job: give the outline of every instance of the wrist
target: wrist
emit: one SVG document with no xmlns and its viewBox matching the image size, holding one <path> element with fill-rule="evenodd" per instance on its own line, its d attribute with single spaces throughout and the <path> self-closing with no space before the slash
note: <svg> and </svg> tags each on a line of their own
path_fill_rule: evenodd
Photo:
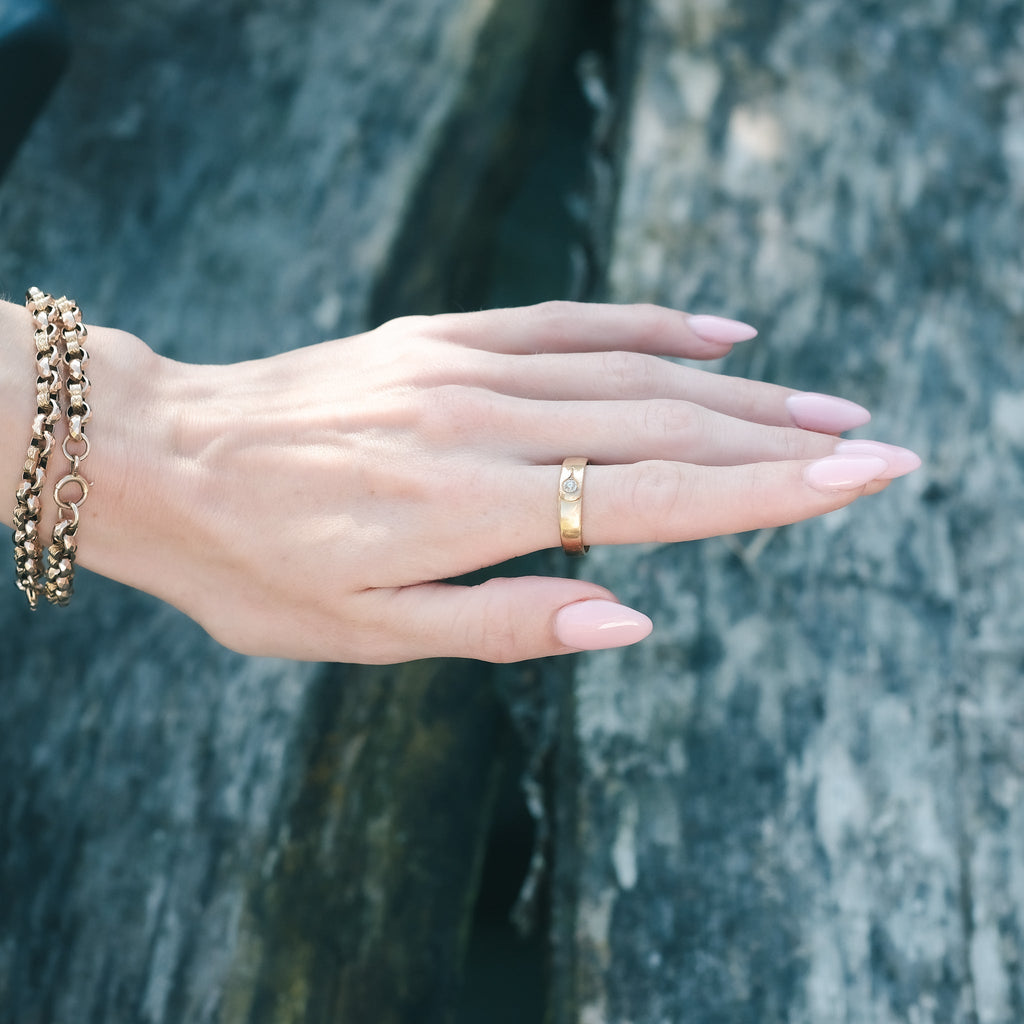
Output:
<svg viewBox="0 0 1024 1024">
<path fill-rule="evenodd" d="M 155 354 L 139 339 L 122 331 L 89 325 L 85 346 L 89 356 L 87 370 L 91 385 L 87 400 L 93 412 L 88 425 L 89 455 L 81 461 L 80 473 L 89 483 L 89 498 L 81 505 L 76 560 L 81 566 L 136 586 L 145 586 L 145 556 L 159 530 L 152 511 L 161 507 L 162 495 L 173 486 L 177 470 L 173 443 L 174 415 L 172 404 L 167 398 L 168 382 L 176 377 L 178 365 Z M 25 307 L 0 301 L 0 521 L 10 527 L 36 409 L 34 328 Z M 56 424 L 55 439 L 41 493 L 40 533 L 47 543 L 58 517 L 53 487 L 70 469 L 61 447 L 67 427 L 63 422 Z"/>
<path fill-rule="evenodd" d="M 12 526 L 16 492 L 21 481 L 28 448 L 32 437 L 32 422 L 36 413 L 34 329 L 27 309 L 14 303 L 0 300 L 0 522 L 8 527 Z"/>
<path fill-rule="evenodd" d="M 89 501 L 82 507 L 77 560 L 83 567 L 135 587 L 153 592 L 152 580 L 171 501 L 183 501 L 182 469 L 174 440 L 179 407 L 177 382 L 187 368 L 156 354 L 138 338 L 123 331 L 90 326 L 88 338 L 91 418 L 88 427 L 91 448 L 89 458 L 82 463 L 82 472 L 90 484 Z M 63 474 L 63 455 L 58 450 L 51 461 L 54 483 Z M 56 516 L 51 482 L 47 490 L 49 516 Z"/>
</svg>

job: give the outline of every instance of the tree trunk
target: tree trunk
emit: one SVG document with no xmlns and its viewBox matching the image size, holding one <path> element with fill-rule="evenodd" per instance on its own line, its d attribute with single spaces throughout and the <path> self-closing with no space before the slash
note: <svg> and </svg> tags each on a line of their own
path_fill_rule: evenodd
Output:
<svg viewBox="0 0 1024 1024">
<path fill-rule="evenodd" d="M 449 1021 L 455 1016 L 463 956 L 509 721 L 484 668 L 469 662 L 431 662 L 390 669 L 290 664 L 232 656 L 168 607 L 85 573 L 67 612 L 30 614 L 13 586 L 0 592 L 2 700 L 0 707 L 0 1022 L 190 1022 Z M 257 356 L 372 327 L 383 279 L 412 280 L 401 300 L 428 308 L 441 304 L 435 260 L 456 250 L 468 212 L 519 115 L 517 105 L 531 75 L 547 66 L 538 45 L 545 27 L 540 0 L 383 0 L 374 3 L 144 2 L 127 5 L 97 0 L 69 10 L 75 52 L 68 73 L 0 188 L 0 287 L 13 296 L 33 282 L 77 295 L 91 320 L 132 330 L 169 356 L 222 362 Z M 447 205 L 416 253 L 402 241 L 424 214 L 412 201 L 423 194 Z M 436 182 L 454 183 L 454 160 L 462 177 L 457 195 L 438 195 Z M 59 135 L 64 160 L 40 159 Z"/>
<path fill-rule="evenodd" d="M 1024 655 L 1024 565 L 1018 544 L 1024 491 L 1024 369 L 1019 344 L 1024 308 L 1020 226 L 1024 221 L 1024 79 L 1019 71 L 1023 8 L 1008 3 L 859 5 L 823 0 L 799 4 L 642 1 L 610 278 L 611 297 L 737 316 L 762 326 L 761 337 L 730 354 L 722 371 L 848 396 L 877 412 L 866 435 L 911 445 L 927 459 L 922 472 L 840 513 L 789 528 L 678 546 L 591 553 L 586 572 L 656 619 L 656 635 L 638 648 L 579 659 L 562 795 L 556 916 L 558 1024 L 970 1022 L 1004 1024 L 1024 1018 L 1024 802 L 1024 728 L 1019 687 Z"/>
</svg>

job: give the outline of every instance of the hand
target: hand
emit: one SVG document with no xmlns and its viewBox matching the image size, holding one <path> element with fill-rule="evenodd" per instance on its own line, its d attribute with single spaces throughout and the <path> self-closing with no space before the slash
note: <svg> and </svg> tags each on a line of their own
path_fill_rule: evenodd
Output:
<svg viewBox="0 0 1024 1024">
<path fill-rule="evenodd" d="M 714 360 L 754 331 L 736 323 L 652 307 L 550 303 L 530 308 L 400 319 L 361 335 L 234 366 L 186 366 L 156 357 L 134 339 L 101 337 L 104 364 L 93 369 L 94 488 L 79 534 L 79 562 L 172 602 L 229 647 L 249 654 L 384 664 L 435 655 L 510 661 L 628 643 L 645 637 L 651 625 L 594 582 L 556 578 L 493 579 L 470 588 L 441 581 L 560 543 L 555 497 L 562 458 L 586 455 L 584 534 L 588 545 L 681 541 L 789 523 L 839 508 L 920 464 L 912 452 L 872 442 L 839 441 L 835 434 L 868 421 L 868 412 L 850 402 L 680 366 L 656 355 Z M 105 396 L 100 384 L 103 367 L 111 368 Z"/>
</svg>

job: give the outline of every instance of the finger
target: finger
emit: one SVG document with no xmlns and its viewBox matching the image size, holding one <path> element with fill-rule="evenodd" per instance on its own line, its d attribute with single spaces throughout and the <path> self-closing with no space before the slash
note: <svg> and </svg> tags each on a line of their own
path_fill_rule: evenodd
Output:
<svg viewBox="0 0 1024 1024">
<path fill-rule="evenodd" d="M 556 401 L 590 401 L 634 399 L 672 399 L 689 401 L 733 417 L 767 425 L 795 427 L 838 434 L 870 422 L 870 412 L 857 404 L 838 397 L 801 392 L 773 384 L 708 372 L 646 354 L 619 350 L 606 352 L 513 356 L 495 354 L 476 368 L 475 382 L 496 392 L 517 397 Z"/>
<path fill-rule="evenodd" d="M 884 487 L 886 478 L 901 470 L 882 457 L 855 453 L 812 460 L 769 462 L 728 467 L 704 467 L 672 461 L 647 461 L 633 465 L 587 466 L 582 505 L 583 542 L 594 545 L 683 541 L 782 525 L 829 512 Z M 457 465 L 439 465 L 429 484 L 428 506 L 444 510 L 444 515 L 424 518 L 418 503 L 403 513 L 400 503 L 390 503 L 399 523 L 386 527 L 408 542 L 383 563 L 374 566 L 374 577 L 348 582 L 361 589 L 390 588 L 472 572 L 531 552 L 560 546 L 558 488 L 560 466 L 515 466 L 504 460 L 481 457 L 473 461 L 472 476 L 467 480 Z"/>
<path fill-rule="evenodd" d="M 850 453 L 809 461 L 766 462 L 730 467 L 699 466 L 669 461 L 650 461 L 628 466 L 587 466 L 582 501 L 583 541 L 593 545 L 657 542 L 679 542 L 789 524 L 842 508 L 864 494 L 883 487 L 891 466 L 882 456 Z M 560 543 L 556 500 L 558 469 L 553 467 L 531 467 L 518 476 L 520 503 L 529 493 L 530 525 L 519 536 L 531 545 L 527 550 L 555 547 Z"/>
<path fill-rule="evenodd" d="M 580 651 L 604 649 L 638 642 L 651 632 L 651 621 L 643 614 L 618 604 L 609 590 L 580 580 L 531 577 L 506 579 L 493 579 L 472 587 L 435 583 L 364 593 L 364 602 L 380 625 L 376 631 L 380 639 L 376 651 L 364 652 L 367 659 L 386 663 L 422 657 L 459 657 L 504 663 Z"/>
<path fill-rule="evenodd" d="M 658 459 L 708 465 L 736 465 L 773 460 L 814 459 L 832 453 L 837 440 L 831 435 L 789 427 L 768 426 L 716 412 L 692 402 L 661 399 L 645 401 L 596 402 L 542 402 L 491 398 L 492 414 L 481 418 L 475 435 L 514 460 L 526 459 L 541 466 L 560 462 L 567 454 L 586 453 L 593 463 L 625 464 Z"/>
<path fill-rule="evenodd" d="M 755 337 L 756 329 L 737 321 L 703 315 L 697 316 L 649 304 L 629 305 L 559 302 L 547 302 L 534 306 L 455 314 L 442 314 L 429 319 L 428 329 L 442 338 L 468 347 L 515 354 L 625 350 L 700 359 L 719 359 L 728 352 L 734 343 Z"/>
<path fill-rule="evenodd" d="M 362 592 L 362 619 L 374 626 L 375 641 L 360 646 L 360 661 L 389 662 L 427 656 L 456 656 L 503 662 L 632 643 L 648 635 L 649 621 L 641 614 L 617 604 L 609 592 L 583 580 L 531 578 L 493 580 L 473 588 L 434 583 Z M 583 535 L 590 543 L 668 542 L 780 525 L 842 507 L 870 489 L 884 486 L 885 460 L 873 455 L 850 454 L 804 463 L 773 463 L 727 468 L 694 467 L 675 463 L 651 463 L 630 467 L 588 467 Z M 538 530 L 536 548 L 558 544 L 557 518 L 551 510 Z M 550 483 L 551 467 L 530 471 L 533 480 Z"/>
</svg>

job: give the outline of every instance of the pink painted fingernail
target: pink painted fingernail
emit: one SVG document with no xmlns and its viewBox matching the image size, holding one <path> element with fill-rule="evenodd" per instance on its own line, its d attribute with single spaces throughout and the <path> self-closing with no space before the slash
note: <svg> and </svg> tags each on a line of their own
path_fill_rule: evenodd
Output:
<svg viewBox="0 0 1024 1024">
<path fill-rule="evenodd" d="M 873 480 L 880 479 L 890 466 L 886 460 L 875 455 L 848 454 L 828 456 L 810 464 L 805 468 L 803 476 L 806 483 L 817 490 L 827 493 L 852 490 L 862 487 Z"/>
<path fill-rule="evenodd" d="M 839 433 L 865 424 L 870 421 L 871 415 L 868 410 L 854 402 L 833 396 L 809 392 L 793 394 L 787 398 L 785 404 L 795 425 L 805 429 L 827 433 Z"/>
<path fill-rule="evenodd" d="M 758 333 L 756 329 L 750 325 L 739 321 L 711 315 L 696 315 L 688 317 L 687 322 L 690 329 L 703 340 L 714 343 L 732 344 L 752 339 Z"/>
<path fill-rule="evenodd" d="M 856 439 L 847 439 L 839 442 L 835 448 L 835 454 L 853 455 L 853 454 L 878 456 L 886 461 L 888 469 L 879 479 L 894 479 L 910 473 L 921 466 L 922 460 L 916 453 L 909 449 L 877 441 Z"/>
<path fill-rule="evenodd" d="M 555 617 L 554 625 L 556 636 L 565 646 L 580 650 L 599 650 L 630 645 L 647 637 L 653 629 L 653 624 L 649 618 L 641 613 L 612 601 L 595 599 L 581 601 L 565 606 L 559 610 Z"/>
</svg>

